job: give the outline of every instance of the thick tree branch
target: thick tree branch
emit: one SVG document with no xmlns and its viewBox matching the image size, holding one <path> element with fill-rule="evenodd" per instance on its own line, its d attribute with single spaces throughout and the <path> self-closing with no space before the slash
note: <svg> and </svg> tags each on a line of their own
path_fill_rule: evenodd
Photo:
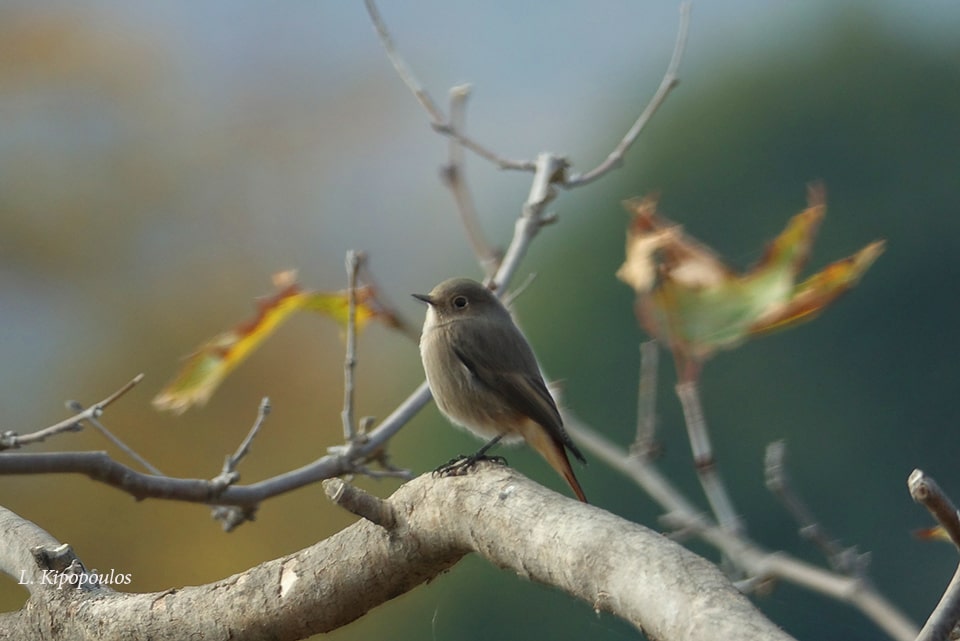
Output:
<svg viewBox="0 0 960 641">
<path fill-rule="evenodd" d="M 829 571 L 799 560 L 785 553 L 766 550 L 742 534 L 734 533 L 720 527 L 686 499 L 660 472 L 650 461 L 634 455 L 584 424 L 571 414 L 564 413 L 564 423 L 569 433 L 586 450 L 635 482 L 666 511 L 664 519 L 673 527 L 694 533 L 704 541 L 718 549 L 749 577 L 763 579 L 776 578 L 854 606 L 895 640 L 912 641 L 917 636 L 917 627 L 866 580 Z"/>
<path fill-rule="evenodd" d="M 785 641 L 791 638 L 762 616 L 729 582 L 715 566 L 659 534 L 592 506 L 581 504 L 533 483 L 510 468 L 486 463 L 467 476 L 435 479 L 427 474 L 403 486 L 386 501 L 391 519 L 381 520 L 390 530 L 364 519 L 316 545 L 211 584 L 148 594 L 122 594 L 102 586 L 85 592 L 40 585 L 22 611 L 0 616 L 0 627 L 10 638 L 81 639 L 296 639 L 342 626 L 378 605 L 442 573 L 469 552 L 476 552 L 497 566 L 510 569 L 522 577 L 553 586 L 627 620 L 652 639 L 695 641 L 752 640 Z M 25 563 L 25 537 L 19 532 L 0 541 L 3 547 L 21 548 L 13 563 Z M 6 565 L 4 571 L 17 574 L 19 567 Z M 73 611 L 68 619 L 53 613 Z"/>
</svg>

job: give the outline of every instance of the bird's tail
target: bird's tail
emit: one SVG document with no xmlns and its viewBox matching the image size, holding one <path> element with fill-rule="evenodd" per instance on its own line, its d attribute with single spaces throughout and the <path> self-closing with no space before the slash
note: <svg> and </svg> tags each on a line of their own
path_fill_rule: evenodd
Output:
<svg viewBox="0 0 960 641">
<path fill-rule="evenodd" d="M 588 503 L 587 499 L 574 473 L 566 453 L 564 445 L 561 441 L 552 437 L 545 428 L 531 420 L 527 420 L 519 429 L 527 443 L 537 451 L 567 482 L 580 501 Z"/>
</svg>

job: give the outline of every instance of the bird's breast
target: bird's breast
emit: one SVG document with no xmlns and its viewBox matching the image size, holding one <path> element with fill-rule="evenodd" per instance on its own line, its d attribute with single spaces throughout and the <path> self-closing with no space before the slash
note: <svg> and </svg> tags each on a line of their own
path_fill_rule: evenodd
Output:
<svg viewBox="0 0 960 641">
<path fill-rule="evenodd" d="M 483 438 L 491 438 L 499 434 L 511 434 L 515 432 L 517 422 L 523 418 L 493 389 L 481 382 L 459 358 L 454 349 L 456 334 L 449 325 L 434 327 L 422 334 L 420 345 L 421 355 L 427 380 L 438 408 L 453 422 L 468 429 Z"/>
</svg>

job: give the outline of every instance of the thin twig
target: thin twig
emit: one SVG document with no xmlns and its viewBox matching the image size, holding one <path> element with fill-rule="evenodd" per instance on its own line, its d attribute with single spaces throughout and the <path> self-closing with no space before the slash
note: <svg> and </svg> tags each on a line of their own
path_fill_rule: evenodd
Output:
<svg viewBox="0 0 960 641">
<path fill-rule="evenodd" d="M 458 140 L 460 144 L 502 169 L 509 170 L 534 171 L 535 165 L 531 162 L 506 159 L 476 142 L 458 130 L 451 124 L 399 54 L 394 44 L 391 36 L 373 0 L 365 0 L 365 5 L 374 27 L 389 59 L 402 80 L 428 114 L 433 129 L 441 134 L 450 136 Z"/>
<path fill-rule="evenodd" d="M 716 465 L 707 425 L 700 400 L 697 381 L 685 381 L 677 384 L 676 391 L 681 403 L 697 474 L 709 503 L 721 527 L 733 533 L 743 533 L 743 525 L 736 513 Z"/>
<path fill-rule="evenodd" d="M 536 272 L 530 272 L 522 283 L 509 292 L 504 292 L 500 299 L 506 308 L 511 308 L 513 303 L 533 282 L 537 276 Z"/>
<path fill-rule="evenodd" d="M 224 488 L 236 482 L 240 477 L 236 469 L 243 458 L 249 453 L 253 440 L 258 434 L 271 410 L 270 400 L 266 396 L 261 399 L 256 418 L 250 430 L 233 455 L 227 455 L 220 474 L 211 481 L 215 484 Z"/>
<path fill-rule="evenodd" d="M 412 92 L 420 104 L 428 113 L 432 122 L 438 124 L 445 123 L 445 117 L 433 100 L 397 51 L 392 38 L 373 0 L 365 0 L 365 5 L 374 27 L 389 59 L 403 82 Z"/>
<path fill-rule="evenodd" d="M 136 461 L 144 468 L 153 474 L 162 476 L 162 472 L 111 432 L 107 429 L 103 423 L 93 416 L 89 416 L 82 420 L 87 422 L 119 449 Z M 75 412 L 80 412 L 84 411 L 83 405 L 77 401 L 73 400 L 67 402 L 67 407 Z"/>
<path fill-rule="evenodd" d="M 638 395 L 638 413 L 636 437 L 630 448 L 631 454 L 645 458 L 649 458 L 657 454 L 659 450 L 655 435 L 656 429 L 656 397 L 658 370 L 659 352 L 658 344 L 654 339 L 640 343 L 640 371 Z"/>
<path fill-rule="evenodd" d="M 943 492 L 934 479 L 925 475 L 922 470 L 915 469 L 908 478 L 908 488 L 914 500 L 926 507 L 947 533 L 955 545 L 960 546 L 960 519 L 956 508 L 947 494 Z M 946 641 L 960 622 L 960 567 L 958 567 L 939 602 L 918 635 L 916 641 Z"/>
<path fill-rule="evenodd" d="M 451 191 L 469 242 L 476 257 L 487 277 L 493 276 L 501 256 L 487 241 L 479 224 L 475 205 L 465 178 L 464 169 L 463 146 L 458 138 L 450 137 L 448 163 L 442 167 L 441 174 L 442 181 Z M 470 91 L 470 85 L 460 85 L 450 90 L 450 113 L 451 125 L 459 131 L 465 130 L 465 110 Z"/>
<path fill-rule="evenodd" d="M 599 178 L 611 170 L 620 166 L 626 153 L 634 143 L 639 135 L 670 93 L 679 83 L 678 72 L 686 46 L 690 17 L 691 2 L 687 1 L 681 4 L 680 13 L 680 21 L 674 48 L 668 67 L 654 96 L 617 146 L 600 165 L 585 173 L 572 176 L 564 183 L 564 187 L 574 187 L 586 184 Z"/>
<path fill-rule="evenodd" d="M 855 547 L 843 548 L 829 535 L 804 502 L 791 486 L 785 461 L 786 455 L 786 444 L 781 440 L 768 444 L 765 456 L 765 472 L 766 486 L 781 502 L 799 526 L 799 534 L 819 548 L 832 568 L 839 572 L 865 579 L 870 555 L 858 553 Z"/>
<path fill-rule="evenodd" d="M 144 376 L 141 372 L 119 389 L 98 403 L 59 423 L 25 435 L 20 435 L 15 432 L 9 431 L 0 434 L 0 450 L 18 448 L 31 444 L 44 441 L 45 439 L 65 431 L 77 431 L 82 429 L 82 422 L 91 418 L 98 418 L 108 406 L 128 392 L 142 380 Z"/>
<path fill-rule="evenodd" d="M 346 255 L 346 266 L 348 281 L 348 299 L 349 297 L 344 372 L 344 407 L 341 413 L 345 443 L 352 444 L 356 438 L 356 429 L 354 419 L 354 372 L 356 364 L 356 297 L 357 275 L 359 269 L 364 260 L 364 254 L 350 249 Z"/>
</svg>

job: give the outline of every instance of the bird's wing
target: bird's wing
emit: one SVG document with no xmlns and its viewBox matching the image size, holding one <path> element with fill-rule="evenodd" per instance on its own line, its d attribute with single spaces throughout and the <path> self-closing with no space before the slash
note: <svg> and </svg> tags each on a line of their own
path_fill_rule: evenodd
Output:
<svg viewBox="0 0 960 641">
<path fill-rule="evenodd" d="M 585 462 L 583 455 L 573 443 L 563 427 L 559 411 L 539 372 L 534 355 L 527 344 L 511 332 L 499 332 L 488 341 L 483 341 L 469 348 L 462 345 L 454 345 L 454 353 L 480 384 L 499 393 L 510 405 L 512 409 L 525 415 L 544 427 L 557 441 L 565 446 L 580 460 Z M 519 357 L 524 370 L 536 373 L 530 376 L 522 371 L 504 371 L 504 366 L 497 366 L 503 359 L 498 357 L 505 350 L 509 350 Z"/>
</svg>

